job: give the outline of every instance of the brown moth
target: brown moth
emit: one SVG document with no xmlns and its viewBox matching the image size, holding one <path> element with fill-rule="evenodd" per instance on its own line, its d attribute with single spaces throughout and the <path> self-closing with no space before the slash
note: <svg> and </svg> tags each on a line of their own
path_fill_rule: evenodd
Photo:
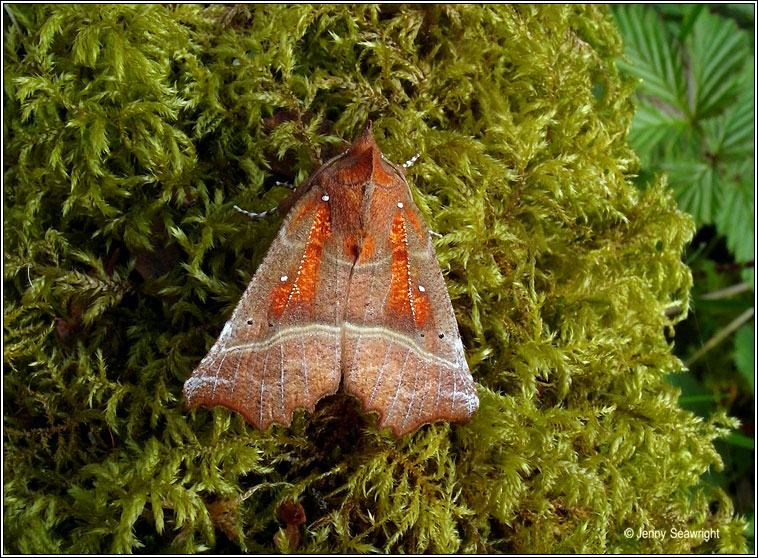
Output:
<svg viewBox="0 0 758 558">
<path fill-rule="evenodd" d="M 389 427 L 398 438 L 438 419 L 465 423 L 479 407 L 477 393 L 467 365 L 454 313 L 425 223 L 413 201 L 405 177 L 405 169 L 386 160 L 376 146 L 370 121 L 348 150 L 324 164 L 277 209 L 287 213 L 280 230 L 220 336 L 183 386 L 188 408 L 220 405 L 239 412 L 258 429 L 265 430 L 273 423 L 290 426 L 294 409 L 301 408 L 313 413 L 317 401 L 343 387 L 345 392 L 360 399 L 363 410 L 379 413 L 378 428 Z"/>
</svg>

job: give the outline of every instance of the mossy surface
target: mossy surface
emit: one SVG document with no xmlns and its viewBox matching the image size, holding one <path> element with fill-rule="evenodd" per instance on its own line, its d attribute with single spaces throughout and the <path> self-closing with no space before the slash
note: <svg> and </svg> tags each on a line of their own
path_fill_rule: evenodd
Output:
<svg viewBox="0 0 758 558">
<path fill-rule="evenodd" d="M 665 374 L 683 369 L 666 337 L 687 309 L 691 277 L 680 256 L 694 229 L 660 182 L 640 191 L 630 182 L 639 165 L 627 142 L 632 84 L 621 79 L 613 63 L 622 46 L 606 9 L 599 6 L 227 6 L 11 5 L 5 34 L 4 349 L 4 551 L 39 553 L 292 551 L 317 552 L 744 552 L 743 523 L 724 494 L 703 482 L 703 473 L 722 464 L 712 442 L 734 425 L 725 415 L 706 422 L 679 408 L 678 391 L 664 381 Z M 276 181 L 300 181 L 360 130 L 372 118 L 379 147 L 395 162 L 422 152 L 408 179 L 430 227 L 443 236 L 435 241 L 482 404 L 468 425 L 431 424 L 400 440 L 374 428 L 375 416 L 362 414 L 355 400 L 339 395 L 323 400 L 313 415 L 297 411 L 292 427 L 257 431 L 227 409 L 186 411 L 181 386 L 216 338 L 275 234 L 281 219 L 252 222 L 232 210 L 234 204 L 256 211 L 271 207 L 289 194 Z M 718 537 L 673 538 L 671 529 L 719 529 Z M 666 530 L 663 539 L 627 537 L 624 529 Z M 287 526 L 286 515 L 301 504 L 306 522 Z"/>
</svg>

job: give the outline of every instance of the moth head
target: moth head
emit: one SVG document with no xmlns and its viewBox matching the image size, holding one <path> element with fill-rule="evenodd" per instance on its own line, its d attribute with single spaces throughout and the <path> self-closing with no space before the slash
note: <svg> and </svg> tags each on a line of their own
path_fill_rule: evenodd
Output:
<svg viewBox="0 0 758 558">
<path fill-rule="evenodd" d="M 362 152 L 372 148 L 378 150 L 378 148 L 373 135 L 373 125 L 371 120 L 368 120 L 360 134 L 355 138 L 350 147 L 350 152 L 355 153 Z"/>
</svg>

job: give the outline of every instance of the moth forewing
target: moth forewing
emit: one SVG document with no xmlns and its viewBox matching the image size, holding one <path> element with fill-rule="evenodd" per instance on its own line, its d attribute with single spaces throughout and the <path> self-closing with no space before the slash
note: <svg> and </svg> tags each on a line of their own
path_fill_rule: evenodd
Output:
<svg viewBox="0 0 758 558">
<path fill-rule="evenodd" d="M 216 343 L 185 384 L 185 397 L 190 408 L 202 405 L 210 408 L 220 405 L 239 412 L 257 428 L 264 430 L 273 423 L 289 425 L 293 411 L 298 407 L 313 411 L 318 400 L 338 389 L 340 382 L 341 309 L 347 296 L 319 295 L 313 279 L 321 274 L 330 276 L 332 283 L 346 289 L 349 269 L 336 269 L 331 260 L 315 256 L 330 234 L 324 225 L 328 207 L 321 202 L 318 185 L 302 193 L 287 215 L 280 230 Z"/>
</svg>

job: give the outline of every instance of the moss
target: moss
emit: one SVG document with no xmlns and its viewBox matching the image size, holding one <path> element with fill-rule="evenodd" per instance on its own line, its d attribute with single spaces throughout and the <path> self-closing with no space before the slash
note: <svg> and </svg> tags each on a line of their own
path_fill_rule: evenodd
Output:
<svg viewBox="0 0 758 558">
<path fill-rule="evenodd" d="M 745 520 L 734 516 L 729 498 L 703 481 L 703 473 L 722 464 L 712 442 L 735 424 L 723 415 L 704 421 L 678 407 L 678 391 L 663 380 L 666 373 L 683 369 L 666 337 L 687 308 L 691 278 L 680 256 L 694 229 L 661 182 L 639 192 L 631 183 L 639 162 L 627 143 L 633 85 L 621 79 L 613 63 L 622 46 L 605 8 L 598 6 L 229 6 L 14 5 L 5 44 L 4 316 L 5 320 L 5 550 L 9 552 L 107 552 L 292 551 L 302 532 L 301 552 L 742 552 Z M 419 149 L 423 156 L 408 176 L 430 227 L 443 235 L 436 243 L 481 399 L 481 408 L 468 425 L 434 424 L 399 441 L 379 431 L 353 400 L 341 394 L 324 400 L 312 416 L 298 411 L 292 427 L 259 432 L 225 409 L 186 411 L 181 385 L 216 337 L 277 230 L 278 219 L 253 223 L 232 211 L 232 205 L 265 210 L 288 195 L 275 181 L 302 180 L 318 166 L 318 158 L 342 147 L 370 117 L 386 156 L 402 162 Z M 626 538 L 626 529 L 720 529 L 718 538 Z M 286 523 L 281 511 L 301 505 L 306 523 Z"/>
</svg>

